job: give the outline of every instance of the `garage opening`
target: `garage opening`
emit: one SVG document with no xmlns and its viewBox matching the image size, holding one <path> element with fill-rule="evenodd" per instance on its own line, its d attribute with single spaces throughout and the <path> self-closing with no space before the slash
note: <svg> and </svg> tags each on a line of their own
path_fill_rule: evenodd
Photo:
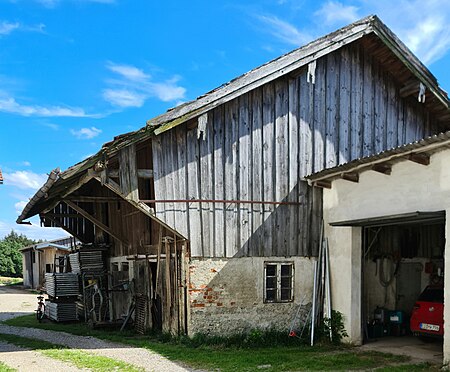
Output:
<svg viewBox="0 0 450 372">
<path fill-rule="evenodd" d="M 409 214 L 345 222 L 333 225 L 362 227 L 362 330 L 364 343 L 385 346 L 385 350 L 407 347 L 429 353 L 431 357 L 442 358 L 443 324 L 443 295 L 445 232 L 445 212 L 416 212 Z"/>
</svg>

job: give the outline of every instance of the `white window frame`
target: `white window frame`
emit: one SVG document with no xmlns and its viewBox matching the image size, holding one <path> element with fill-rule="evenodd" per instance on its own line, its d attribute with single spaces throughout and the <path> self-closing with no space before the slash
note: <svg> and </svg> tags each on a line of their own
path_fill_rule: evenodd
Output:
<svg viewBox="0 0 450 372">
<path fill-rule="evenodd" d="M 294 301 L 294 280 L 295 274 L 294 276 L 295 270 L 294 263 L 291 261 L 285 261 L 281 262 L 264 262 L 264 275 L 263 279 L 264 285 L 263 284 L 264 290 L 263 296 L 264 300 L 264 303 L 286 303 Z M 290 266 L 291 268 L 290 294 L 290 299 L 282 299 L 281 296 L 282 291 L 281 284 L 281 266 Z M 276 294 L 275 299 L 267 299 L 267 267 L 272 265 L 276 267 L 276 275 L 271 277 L 276 277 Z"/>
</svg>

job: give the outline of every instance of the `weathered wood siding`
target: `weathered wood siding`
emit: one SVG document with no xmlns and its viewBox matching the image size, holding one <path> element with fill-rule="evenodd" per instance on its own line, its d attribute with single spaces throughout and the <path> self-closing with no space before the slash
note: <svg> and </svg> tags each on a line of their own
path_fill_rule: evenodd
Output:
<svg viewBox="0 0 450 372">
<path fill-rule="evenodd" d="M 306 70 L 295 77 L 284 77 L 254 90 L 209 112 L 205 137 L 197 138 L 197 128 L 189 129 L 186 123 L 156 137 L 153 144 L 155 199 L 195 199 L 280 201 L 299 202 L 299 205 L 271 205 L 224 203 L 157 203 L 156 208 L 158 216 L 190 239 L 192 256 L 214 257 L 315 255 L 321 216 L 321 191 L 308 186 L 302 179 L 309 174 L 419 139 L 433 131 L 433 123 L 415 97 L 401 98 L 394 78 L 358 46 L 350 46 L 317 60 L 315 85 L 307 82 Z"/>
</svg>

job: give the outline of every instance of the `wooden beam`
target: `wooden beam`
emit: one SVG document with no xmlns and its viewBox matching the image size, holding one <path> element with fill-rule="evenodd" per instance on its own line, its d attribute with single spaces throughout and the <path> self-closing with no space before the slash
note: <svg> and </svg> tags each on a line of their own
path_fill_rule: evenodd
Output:
<svg viewBox="0 0 450 372">
<path fill-rule="evenodd" d="M 64 199 L 69 200 L 75 202 L 79 202 L 98 203 L 117 202 L 121 200 L 119 197 L 106 197 L 86 196 L 69 196 Z"/>
<path fill-rule="evenodd" d="M 410 95 L 419 91 L 419 81 L 415 80 L 407 83 L 404 87 L 400 89 L 399 94 L 400 92 L 400 97 L 404 98 Z"/>
<path fill-rule="evenodd" d="M 118 187 L 117 183 L 109 181 L 105 183 L 103 183 L 100 177 L 95 177 L 96 180 L 127 202 L 155 221 L 167 230 L 175 234 L 180 238 L 186 240 L 186 238 L 177 231 L 172 228 L 164 222 L 155 216 L 153 209 L 148 206 L 142 202 L 133 200 L 130 198 L 128 198 L 124 195 L 122 193 Z"/>
<path fill-rule="evenodd" d="M 138 178 L 147 179 L 152 179 L 154 176 L 153 170 L 151 169 L 139 169 L 138 168 L 137 173 Z M 108 175 L 109 177 L 118 178 L 119 176 L 119 170 L 117 169 L 110 169 L 112 170 L 108 170 Z"/>
<path fill-rule="evenodd" d="M 343 173 L 341 174 L 341 178 L 348 181 L 358 183 L 359 181 L 359 174 L 356 172 L 346 172 L 348 173 Z"/>
<path fill-rule="evenodd" d="M 61 228 L 68 233 L 73 236 L 80 241 L 80 242 L 85 243 L 87 242 L 85 238 L 76 233 L 69 228 L 60 223 L 59 221 L 54 218 L 50 217 L 47 215 L 40 215 L 41 218 L 45 218 L 49 220 L 59 227 Z"/>
<path fill-rule="evenodd" d="M 78 214 L 66 213 L 68 214 L 62 213 L 48 213 L 44 215 L 49 217 L 56 218 L 81 218 L 83 217 Z"/>
<path fill-rule="evenodd" d="M 120 189 L 125 196 L 133 200 L 138 201 L 139 199 L 138 180 L 137 173 L 136 152 L 136 148 L 135 144 L 132 144 L 127 147 L 120 150 L 119 155 L 119 175 Z"/>
<path fill-rule="evenodd" d="M 73 185 L 66 190 L 65 190 L 63 194 L 58 197 L 57 200 L 44 210 L 43 213 L 49 212 L 55 208 L 63 198 L 64 198 L 77 190 L 92 179 L 96 173 L 93 170 L 89 169 L 79 180 L 75 185 Z"/>
<path fill-rule="evenodd" d="M 372 170 L 386 175 L 390 175 L 392 170 L 392 168 L 390 164 L 380 163 L 382 164 L 376 164 L 372 166 Z"/>
<path fill-rule="evenodd" d="M 422 153 L 417 153 L 413 154 L 410 154 L 408 158 L 409 160 L 417 163 L 426 166 L 430 164 L 430 157 L 428 154 Z"/>
<path fill-rule="evenodd" d="M 332 186 L 331 181 L 327 180 L 322 180 L 314 182 L 313 186 L 323 188 L 331 189 Z"/>
<path fill-rule="evenodd" d="M 79 206 L 73 202 L 69 200 L 64 199 L 63 201 L 71 208 L 77 212 L 82 216 L 91 222 L 96 226 L 117 240 L 126 246 L 128 246 L 128 242 L 127 242 L 121 237 L 117 234 L 109 227 L 104 224 L 93 216 L 91 215 Z"/>
</svg>

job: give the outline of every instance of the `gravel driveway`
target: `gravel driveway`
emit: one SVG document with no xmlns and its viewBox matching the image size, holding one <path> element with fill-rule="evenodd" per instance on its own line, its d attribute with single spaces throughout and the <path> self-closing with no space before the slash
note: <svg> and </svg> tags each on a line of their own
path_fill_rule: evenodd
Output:
<svg viewBox="0 0 450 372">
<path fill-rule="evenodd" d="M 30 328 L 16 327 L 0 324 L 0 333 L 7 334 L 13 334 L 19 336 L 43 340 L 57 344 L 122 361 L 142 368 L 147 371 L 188 371 L 191 370 L 177 364 L 158 354 L 142 348 L 131 347 L 127 345 L 100 340 L 93 337 L 81 336 L 74 335 L 63 332 L 59 332 Z M 0 304 L 0 320 L 4 320 L 16 316 L 32 312 L 37 302 L 35 295 L 21 289 L 3 286 L 0 290 L 1 299 Z M 18 368 L 12 361 L 23 355 L 23 363 L 19 370 L 37 371 L 36 364 L 46 366 L 46 362 L 41 363 L 41 359 L 35 363 L 31 356 L 38 353 L 27 351 L 5 343 L 0 343 L 0 360 L 14 368 Z M 57 362 L 57 363 L 65 366 L 58 368 L 61 370 L 78 370 L 73 367 L 68 367 L 65 363 Z M 52 369 L 48 363 L 46 370 Z M 39 358 L 49 359 L 42 356 Z"/>
</svg>

